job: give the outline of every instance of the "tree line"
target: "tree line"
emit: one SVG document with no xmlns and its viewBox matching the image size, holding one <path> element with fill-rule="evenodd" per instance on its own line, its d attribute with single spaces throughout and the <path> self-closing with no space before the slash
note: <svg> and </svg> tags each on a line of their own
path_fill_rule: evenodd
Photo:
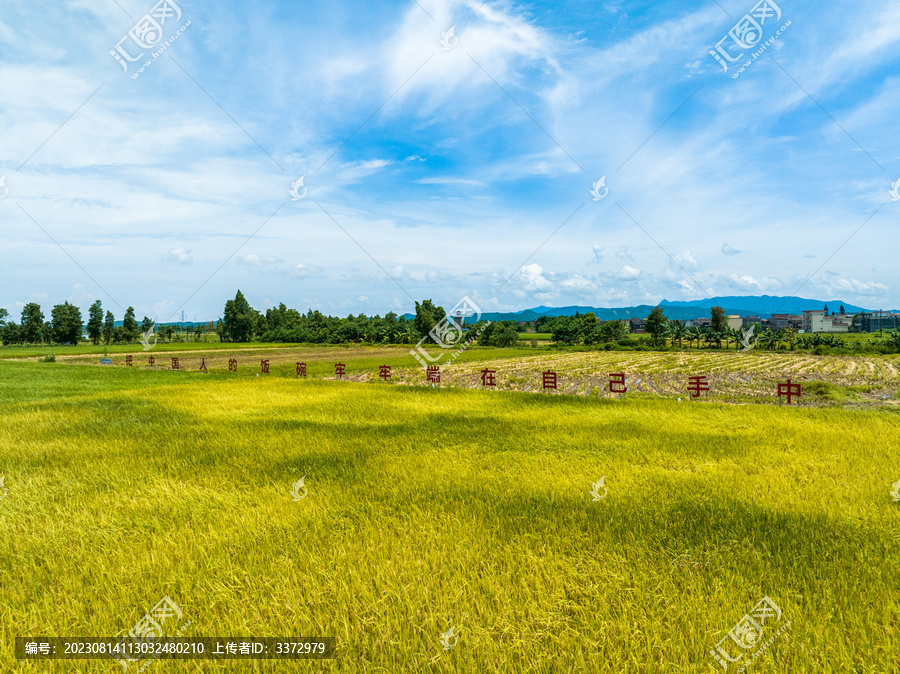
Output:
<svg viewBox="0 0 900 674">
<path fill-rule="evenodd" d="M 155 322 L 145 315 L 139 324 L 133 307 L 127 308 L 121 325 L 117 327 L 114 315 L 111 311 L 104 312 L 101 300 L 97 300 L 89 307 L 87 325 L 84 324 L 81 309 L 67 302 L 52 307 L 50 321 L 47 320 L 40 305 L 36 303 L 28 303 L 23 308 L 19 323 L 10 320 L 9 311 L 0 307 L 0 343 L 7 345 L 34 344 L 76 344 L 86 335 L 93 344 L 134 343 L 155 327 Z M 172 339 L 176 331 L 173 325 L 157 326 L 156 334 Z M 205 326 L 196 325 L 195 332 L 199 336 L 204 328 L 213 329 L 211 322 Z"/>
<path fill-rule="evenodd" d="M 345 318 L 327 316 L 316 310 L 310 310 L 305 314 L 281 304 L 262 313 L 251 306 L 239 289 L 235 298 L 226 302 L 222 320 L 217 323 L 216 330 L 222 341 L 240 342 L 257 341 L 275 343 L 307 343 L 330 344 L 358 343 L 373 344 L 417 344 L 422 338 L 431 343 L 436 341 L 431 333 L 446 317 L 445 309 L 428 299 L 415 303 L 415 317 L 409 318 L 390 312 L 383 316 L 349 315 Z M 467 328 L 474 330 L 484 327 L 476 343 L 486 346 L 512 346 L 518 342 L 518 326 L 513 320 L 504 322 L 469 324 Z"/>
<path fill-rule="evenodd" d="M 194 326 L 193 332 L 199 338 L 204 331 L 214 331 L 222 342 L 314 343 L 321 344 L 417 344 L 421 339 L 434 343 L 433 331 L 449 327 L 439 323 L 448 321 L 445 310 L 428 299 L 415 303 L 415 317 L 409 318 L 390 312 L 383 316 L 349 315 L 345 318 L 327 316 L 314 309 L 305 314 L 281 304 L 262 313 L 251 306 L 239 289 L 234 298 L 225 302 L 222 320 Z M 669 321 L 660 307 L 654 307 L 644 324 L 650 340 L 639 340 L 630 334 L 631 326 L 627 320 L 599 321 L 593 313 L 554 317 L 541 316 L 534 322 L 537 333 L 550 333 L 552 342 L 561 346 L 601 346 L 605 348 L 665 348 L 669 345 L 716 348 L 740 347 L 745 338 L 742 330 L 729 328 L 724 310 L 720 307 L 712 307 L 708 328 L 688 327 L 679 320 Z M 7 310 L 0 308 L 0 341 L 5 345 L 28 344 L 77 344 L 85 335 L 93 344 L 134 343 L 155 327 L 154 321 L 146 316 L 138 323 L 133 307 L 127 307 L 121 326 L 116 326 L 113 312 L 104 311 L 101 300 L 90 305 L 86 326 L 79 308 L 67 302 L 53 306 L 49 322 L 37 302 L 24 305 L 19 323 L 10 321 Z M 763 350 L 789 349 L 900 350 L 900 333 L 890 333 L 883 342 L 867 344 L 845 341 L 831 335 L 800 335 L 788 328 L 773 331 L 756 323 L 754 327 L 754 347 Z M 520 325 L 513 321 L 481 322 L 465 325 L 475 335 L 479 346 L 509 347 L 519 344 Z M 155 326 L 159 338 L 178 338 L 174 325 Z M 454 345 L 462 340 L 444 339 Z"/>
<path fill-rule="evenodd" d="M 707 327 L 687 326 L 681 320 L 668 320 L 661 307 L 656 306 L 645 321 L 645 329 L 649 336 L 649 347 L 665 348 L 670 344 L 680 348 L 684 346 L 700 348 L 703 343 L 709 348 L 741 348 L 747 339 L 747 345 L 759 350 L 813 350 L 823 354 L 826 350 L 900 352 L 900 332 L 887 333 L 884 340 L 850 341 L 828 334 L 799 334 L 788 326 L 774 330 L 757 322 L 748 327 L 746 336 L 743 329 L 730 328 L 723 307 L 711 307 L 710 323 Z M 628 321 L 616 320 L 599 323 L 593 313 L 568 317 L 540 317 L 535 323 L 536 332 L 550 332 L 553 343 L 567 346 L 604 344 L 628 347 L 636 345 L 637 341 L 629 337 L 630 326 Z M 748 330 L 753 327 L 752 338 Z"/>
</svg>

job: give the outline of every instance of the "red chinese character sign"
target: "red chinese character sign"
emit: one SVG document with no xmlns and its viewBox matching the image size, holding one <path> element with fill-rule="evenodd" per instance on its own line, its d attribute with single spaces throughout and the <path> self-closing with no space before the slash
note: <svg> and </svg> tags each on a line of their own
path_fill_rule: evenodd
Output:
<svg viewBox="0 0 900 674">
<path fill-rule="evenodd" d="M 625 377 L 624 373 L 612 373 L 608 376 L 610 377 L 609 389 L 611 393 L 617 393 L 622 394 L 626 393 L 628 389 L 625 385 Z"/>
<path fill-rule="evenodd" d="M 179 360 L 177 357 L 173 357 L 172 360 L 172 370 L 179 370 L 180 368 L 179 364 Z"/>
<path fill-rule="evenodd" d="M 261 373 L 265 374 L 269 374 L 269 360 L 261 360 Z"/>
<path fill-rule="evenodd" d="M 440 369 L 439 366 L 427 366 L 426 371 L 426 381 L 434 383 L 440 383 L 441 381 Z"/>
<path fill-rule="evenodd" d="M 231 373 L 232 371 L 236 373 L 237 369 L 237 360 L 233 358 L 229 360 L 228 369 Z"/>
<path fill-rule="evenodd" d="M 307 366 L 305 362 L 296 362 L 296 376 L 306 378 L 307 376 Z"/>
<path fill-rule="evenodd" d="M 707 382 L 707 376 L 691 376 L 689 379 L 688 389 L 691 398 L 699 398 L 702 392 L 708 392 L 710 388 Z"/>
<path fill-rule="evenodd" d="M 335 376 L 340 379 L 343 378 L 346 373 L 346 368 L 345 364 L 341 363 L 335 363 Z"/>
<path fill-rule="evenodd" d="M 133 359 L 132 355 L 127 355 L 125 361 L 126 359 L 126 366 L 128 367 L 132 367 L 133 365 Z"/>
<path fill-rule="evenodd" d="M 487 368 L 481 371 L 481 377 L 482 385 L 490 387 L 496 387 L 496 377 L 495 379 L 496 370 L 487 369 Z"/>
<path fill-rule="evenodd" d="M 791 404 L 793 397 L 801 397 L 802 392 L 800 384 L 793 383 L 789 378 L 786 383 L 778 383 L 777 394 L 779 398 L 779 405 L 781 402 L 781 398 L 786 397 L 788 404 Z"/>
<path fill-rule="evenodd" d="M 542 375 L 543 390 L 551 389 L 556 390 L 557 388 L 557 376 L 556 372 L 550 371 L 545 371 Z"/>
<path fill-rule="evenodd" d="M 149 367 L 153 367 L 155 364 L 155 360 L 154 356 L 149 356 L 148 359 L 148 363 Z"/>
<path fill-rule="evenodd" d="M 208 372 L 208 369 L 205 363 L 205 357 L 203 357 L 201 363 L 199 370 L 202 371 Z"/>
<path fill-rule="evenodd" d="M 386 381 L 391 378 L 391 366 L 385 365 L 381 365 L 379 368 L 379 377 L 383 380 L 381 381 Z"/>
</svg>

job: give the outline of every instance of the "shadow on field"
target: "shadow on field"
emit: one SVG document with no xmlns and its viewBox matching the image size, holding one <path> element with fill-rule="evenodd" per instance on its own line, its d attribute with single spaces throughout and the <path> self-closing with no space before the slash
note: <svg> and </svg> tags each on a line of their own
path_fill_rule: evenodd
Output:
<svg viewBox="0 0 900 674">
<path fill-rule="evenodd" d="M 870 575 L 875 586 L 883 585 L 877 565 L 859 564 L 859 559 L 888 559 L 894 544 L 888 539 L 878 537 L 876 529 L 852 525 L 823 515 L 779 512 L 703 490 L 699 483 L 681 485 L 679 494 L 658 498 L 619 497 L 613 494 L 595 503 L 586 490 L 583 496 L 521 494 L 515 497 L 475 488 L 448 488 L 437 492 L 419 489 L 390 494 L 392 500 L 405 502 L 420 517 L 437 519 L 452 514 L 475 529 L 488 535 L 498 544 L 515 546 L 523 540 L 542 540 L 541 546 L 567 550 L 580 549 L 588 556 L 634 556 L 668 567 L 674 558 L 684 554 L 729 554 L 734 566 L 745 571 L 803 577 L 804 584 L 810 582 L 810 573 L 832 572 L 863 586 Z"/>
</svg>

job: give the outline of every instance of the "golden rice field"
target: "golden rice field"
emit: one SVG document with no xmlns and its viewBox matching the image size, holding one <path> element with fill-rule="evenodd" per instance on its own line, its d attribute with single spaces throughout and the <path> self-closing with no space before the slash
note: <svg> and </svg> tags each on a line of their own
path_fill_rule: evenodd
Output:
<svg viewBox="0 0 900 674">
<path fill-rule="evenodd" d="M 611 373 L 622 373 L 627 377 L 629 395 L 641 397 L 681 397 L 687 402 L 689 376 L 705 375 L 711 391 L 703 394 L 702 401 L 777 403 L 777 384 L 789 379 L 802 385 L 812 382 L 825 383 L 827 391 L 813 386 L 800 400 L 801 405 L 839 404 L 861 406 L 900 406 L 900 355 L 869 355 L 861 356 L 813 355 L 806 352 L 739 352 L 725 349 L 675 352 L 617 352 L 573 350 L 470 348 L 451 362 L 449 354 L 440 361 L 442 387 L 482 388 L 481 370 L 490 369 L 496 371 L 496 390 L 542 393 L 542 373 L 549 370 L 557 374 L 557 394 L 607 396 Z M 210 372 L 232 376 L 254 375 L 261 372 L 261 360 L 268 360 L 271 376 L 295 377 L 297 361 L 306 363 L 309 378 L 336 379 L 335 363 L 346 365 L 345 381 L 379 382 L 379 365 L 391 365 L 391 384 L 426 385 L 423 368 L 409 355 L 409 347 L 306 347 L 259 345 L 234 345 L 230 348 L 180 350 L 172 344 L 168 351 L 132 352 L 133 368 L 148 368 L 148 359 L 153 356 L 155 369 L 170 369 L 173 356 L 179 358 L 179 369 L 196 372 L 203 364 Z M 100 365 L 97 353 L 60 357 L 65 362 Z M 111 355 L 114 367 L 125 367 L 125 353 Z M 237 372 L 228 373 L 230 359 L 237 360 Z"/>
<path fill-rule="evenodd" d="M 390 384 L 332 380 L 335 349 L 314 353 L 271 349 L 241 353 L 238 374 L 227 372 L 228 354 L 212 356 L 210 375 L 199 373 L 187 352 L 188 371 L 125 367 L 120 353 L 108 367 L 86 367 L 96 356 L 50 363 L 0 361 L 0 474 L 5 480 L 0 496 L 0 672 L 122 672 L 112 660 L 16 661 L 12 645 L 16 636 L 122 636 L 166 595 L 183 609 L 182 636 L 328 636 L 337 638 L 333 660 L 191 660 L 148 662 L 147 672 L 725 672 L 710 652 L 719 644 L 749 672 L 900 672 L 900 500 L 900 415 L 895 404 L 857 404 L 849 386 L 896 388 L 897 359 L 730 354 L 552 353 L 473 351 L 454 365 L 440 388 L 421 385 L 398 351 L 343 350 L 351 377 L 372 379 L 382 361 L 393 357 L 399 376 Z M 848 405 L 729 404 L 715 396 L 690 406 L 650 392 L 615 398 L 530 394 L 508 388 L 540 385 L 539 372 L 551 366 L 573 381 L 598 379 L 613 366 L 656 384 L 703 366 L 713 375 L 779 379 L 784 374 L 830 382 Z M 506 377 L 496 393 L 451 385 L 493 365 Z M 310 378 L 297 380 L 291 370 L 298 354 L 310 364 Z M 765 596 L 781 613 L 764 618 L 757 608 Z M 260 356 L 270 355 L 272 375 L 258 377 Z M 301 476 L 308 491 L 299 501 L 291 493 Z M 748 615 L 760 625 L 761 634 L 746 631 Z"/>
</svg>

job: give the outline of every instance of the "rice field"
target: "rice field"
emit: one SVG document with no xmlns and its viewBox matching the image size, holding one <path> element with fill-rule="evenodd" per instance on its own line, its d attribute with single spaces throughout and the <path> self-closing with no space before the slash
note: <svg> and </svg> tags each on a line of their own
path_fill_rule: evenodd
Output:
<svg viewBox="0 0 900 674">
<path fill-rule="evenodd" d="M 588 396 L 610 396 L 610 373 L 623 373 L 627 379 L 628 395 L 642 397 L 668 397 L 689 400 L 688 377 L 704 375 L 711 390 L 700 399 L 736 403 L 748 402 L 778 404 L 777 385 L 789 379 L 806 387 L 807 393 L 800 398 L 800 405 L 900 406 L 900 355 L 814 355 L 807 352 L 779 352 L 712 350 L 673 352 L 518 349 L 472 348 L 451 352 L 435 363 L 441 368 L 441 386 L 459 388 L 483 388 L 481 374 L 486 368 L 496 371 L 496 390 L 543 394 L 542 372 L 551 371 L 557 374 L 557 394 Z M 337 379 L 335 364 L 343 363 L 346 371 L 341 379 L 357 382 L 380 382 L 380 365 L 391 366 L 390 383 L 402 385 L 428 385 L 423 369 L 410 354 L 410 347 L 310 347 L 259 345 L 228 345 L 232 348 L 150 351 L 131 350 L 133 368 L 149 368 L 148 359 L 154 358 L 153 369 L 172 369 L 172 358 L 178 358 L 181 371 L 196 372 L 203 366 L 214 376 L 253 376 L 262 373 L 261 361 L 268 360 L 270 376 L 296 377 L 296 363 L 304 361 L 310 378 Z M 59 355 L 60 361 L 99 366 L 101 357 L 96 352 Z M 126 353 L 111 354 L 112 367 L 126 367 Z M 236 361 L 237 370 L 229 372 L 229 361 Z"/>
<path fill-rule="evenodd" d="M 325 349 L 307 380 L 291 377 L 294 354 L 272 351 L 272 375 L 259 377 L 258 352 L 248 353 L 246 370 L 201 372 L 71 363 L 0 362 L 0 474 L 6 481 L 0 504 L 0 670 L 23 672 L 121 672 L 111 660 L 16 661 L 12 643 L 16 636 L 122 636 L 166 595 L 182 608 L 181 636 L 335 636 L 335 659 L 314 661 L 196 660 L 148 662 L 148 672 L 328 671 L 341 672 L 724 672 L 711 653 L 717 645 L 745 656 L 726 671 L 771 672 L 886 672 L 899 670 L 900 505 L 891 494 L 900 477 L 900 416 L 893 405 L 832 407 L 723 404 L 714 397 L 689 406 L 665 395 L 626 395 L 623 399 L 340 381 L 328 377 L 333 353 Z M 681 376 L 697 365 L 758 377 L 789 371 L 820 378 L 889 376 L 896 360 L 854 359 L 737 360 L 742 354 L 713 354 L 699 363 L 668 354 L 566 354 L 552 363 L 568 376 L 588 378 L 619 364 L 632 375 Z M 727 638 L 765 596 L 781 611 L 763 623 L 759 642 L 743 651 Z M 487 364 L 531 374 L 547 367 L 521 354 L 499 359 L 488 352 L 453 368 L 479 370 Z M 359 378 L 391 353 L 359 353 Z M 302 501 L 294 498 L 301 476 L 308 491 Z"/>
</svg>

